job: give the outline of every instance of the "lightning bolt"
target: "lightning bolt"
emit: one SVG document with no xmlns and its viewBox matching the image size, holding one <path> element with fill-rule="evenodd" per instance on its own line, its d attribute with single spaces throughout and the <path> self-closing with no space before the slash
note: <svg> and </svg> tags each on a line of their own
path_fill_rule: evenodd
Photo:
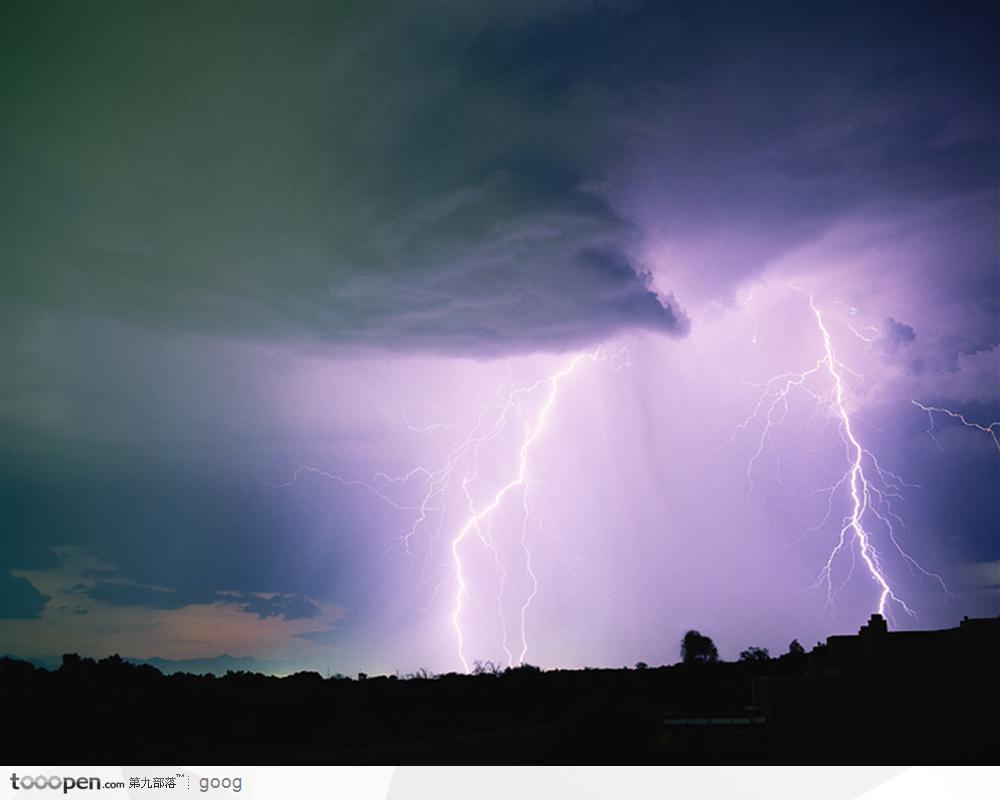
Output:
<svg viewBox="0 0 1000 800">
<path fill-rule="evenodd" d="M 852 533 L 871 578 L 880 588 L 878 612 L 886 616 L 888 600 L 893 600 L 912 616 L 914 612 L 895 594 L 888 581 L 872 542 L 872 533 L 865 527 L 864 518 L 869 511 L 885 526 L 893 543 L 904 557 L 913 561 L 899 546 L 895 539 L 891 522 L 879 512 L 873 501 L 883 497 L 882 492 L 866 474 L 864 463 L 867 457 L 881 477 L 884 472 L 875 457 L 860 444 L 854 432 L 851 419 L 846 406 L 842 364 L 837 358 L 829 331 L 814 300 L 810 298 L 810 306 L 814 314 L 823 339 L 825 355 L 822 361 L 834 384 L 833 411 L 840 420 L 839 429 L 849 454 L 849 468 L 845 476 L 848 481 L 852 507 L 840 530 L 838 543 L 832 551 L 821 575 L 825 574 L 829 591 L 832 587 L 831 573 L 834 559 L 845 545 L 848 532 Z"/>
<path fill-rule="evenodd" d="M 526 569 L 533 587 L 521 608 L 520 627 L 522 649 L 518 661 L 522 664 L 528 648 L 525 630 L 525 617 L 538 588 L 537 577 L 531 567 L 530 549 L 527 544 L 527 529 L 529 517 L 534 516 L 531 510 L 529 495 L 530 489 L 528 466 L 528 458 L 531 450 L 544 428 L 547 419 L 555 403 L 560 384 L 588 354 L 582 353 L 575 356 L 564 369 L 535 384 L 533 388 L 538 388 L 540 384 L 547 384 L 548 393 L 533 425 L 527 426 L 519 449 L 516 475 L 498 490 L 487 504 L 477 511 L 469 495 L 470 515 L 452 540 L 450 547 L 456 582 L 456 587 L 451 622 L 458 642 L 458 657 L 467 673 L 470 669 L 464 650 L 464 635 L 461 618 L 468 587 L 461 552 L 462 546 L 467 536 L 484 522 L 489 521 L 508 495 L 520 491 L 525 513 L 521 541 L 526 557 Z M 596 354 L 590 358 L 596 360 Z"/>
<path fill-rule="evenodd" d="M 424 549 L 421 583 L 426 580 L 432 555 L 447 529 L 454 522 L 452 510 L 459 506 L 466 509 L 447 542 L 449 574 L 433 587 L 432 601 L 444 584 L 455 582 L 449 622 L 456 639 L 458 659 L 466 673 L 470 670 L 462 621 L 472 579 L 464 556 L 474 541 L 490 552 L 498 582 L 496 601 L 500 625 L 500 645 L 509 666 L 524 663 L 528 650 L 527 622 L 530 608 L 540 588 L 531 545 L 532 532 L 545 533 L 533 503 L 530 456 L 543 434 L 564 381 L 585 360 L 597 362 L 601 349 L 574 355 L 563 368 L 532 383 L 515 388 L 510 381 L 499 388 L 491 400 L 481 408 L 471 426 L 437 423 L 417 428 L 404 416 L 405 428 L 416 433 L 460 431 L 461 437 L 436 469 L 419 465 L 398 476 L 379 471 L 368 481 L 347 478 L 310 466 L 299 467 L 287 482 L 270 485 L 282 488 L 296 484 L 303 476 L 310 474 L 350 487 L 364 489 L 395 510 L 414 514 L 411 524 L 396 542 L 407 555 L 414 555 L 424 530 L 431 530 Z M 520 554 L 526 588 L 516 614 L 516 657 L 513 650 L 506 612 L 509 574 L 504 564 L 504 550 L 494 533 L 493 522 L 497 512 L 515 497 L 520 497 L 521 531 L 510 542 Z M 480 458 L 483 448 L 515 430 L 514 418 L 524 420 L 510 474 L 499 488 L 490 485 L 480 474 Z M 621 348 L 604 357 L 613 371 L 631 366 L 627 349 Z M 416 501 L 403 502 L 394 498 L 400 489 L 418 481 L 423 487 Z M 533 415 L 525 406 L 534 395 L 542 395 L 541 404 Z M 489 496 L 487 502 L 477 502 L 476 496 L 485 487 Z"/>
<path fill-rule="evenodd" d="M 938 429 L 934 418 L 934 414 L 941 414 L 959 421 L 963 426 L 983 432 L 990 436 L 995 446 L 1000 450 L 1000 438 L 998 434 L 1000 430 L 1000 420 L 984 425 L 970 421 L 962 414 L 943 407 L 927 406 L 915 400 L 910 400 L 913 405 L 927 413 L 929 422 L 929 426 L 926 432 L 932 439 L 939 449 L 943 449 L 933 433 Z"/>
<path fill-rule="evenodd" d="M 880 549 L 891 548 L 906 562 L 912 571 L 936 581 L 947 594 L 947 588 L 941 576 L 926 570 L 903 549 L 897 537 L 897 529 L 906 527 L 893 506 L 893 500 L 901 498 L 904 489 L 919 488 L 906 483 L 900 476 L 883 467 L 874 453 L 863 445 L 856 431 L 855 420 L 849 409 L 846 376 L 860 377 L 839 359 L 826 319 L 812 296 L 808 303 L 822 344 L 822 354 L 810 368 L 777 376 L 767 382 L 750 416 L 734 430 L 734 437 L 762 419 L 761 429 L 746 469 L 751 505 L 755 494 L 753 475 L 756 464 L 767 448 L 775 449 L 770 435 L 788 414 L 791 394 L 797 391 L 805 394 L 836 421 L 838 433 L 844 448 L 845 469 L 835 483 L 813 494 L 825 494 L 827 499 L 826 514 L 820 522 L 803 532 L 796 541 L 811 533 L 824 529 L 833 520 L 838 496 L 846 496 L 846 510 L 840 521 L 835 542 L 817 578 L 816 587 L 826 586 L 827 606 L 832 606 L 837 595 L 851 581 L 858 559 L 877 590 L 876 611 L 891 619 L 893 605 L 912 616 L 916 615 L 892 586 Z M 835 585 L 834 570 L 837 563 L 848 552 L 851 559 L 846 577 Z M 828 387 L 816 386 L 820 381 Z"/>
</svg>

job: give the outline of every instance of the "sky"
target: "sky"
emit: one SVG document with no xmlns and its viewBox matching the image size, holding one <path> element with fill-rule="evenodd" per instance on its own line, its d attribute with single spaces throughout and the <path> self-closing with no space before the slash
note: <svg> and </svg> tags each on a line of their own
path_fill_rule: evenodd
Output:
<svg viewBox="0 0 1000 800">
<path fill-rule="evenodd" d="M 405 672 L 473 669 L 476 661 L 563 667 L 674 663 L 686 629 L 711 635 L 725 659 L 754 644 L 782 653 L 794 637 L 809 646 L 833 633 L 850 633 L 881 609 L 896 630 L 954 626 L 964 616 L 1000 615 L 1000 443 L 1000 307 L 996 7 L 987 3 L 287 3 L 7 3 L 0 28 L 0 202 L 0 651 L 45 660 L 69 652 L 185 662 L 228 655 L 270 671 Z"/>
</svg>

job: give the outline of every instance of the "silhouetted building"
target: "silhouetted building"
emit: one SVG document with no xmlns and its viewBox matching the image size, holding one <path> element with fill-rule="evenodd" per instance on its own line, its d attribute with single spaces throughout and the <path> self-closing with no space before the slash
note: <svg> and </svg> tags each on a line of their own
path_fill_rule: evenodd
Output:
<svg viewBox="0 0 1000 800">
<path fill-rule="evenodd" d="M 947 674 L 964 674 L 1000 671 L 1000 617 L 989 619 L 964 619 L 958 628 L 933 631 L 889 631 L 886 621 L 880 614 L 874 614 L 855 636 L 841 635 L 828 637 L 826 645 L 815 648 L 810 655 L 810 672 L 827 676 L 890 673 L 898 675 L 920 673 Z"/>
<path fill-rule="evenodd" d="M 957 628 L 934 631 L 889 631 L 885 619 L 876 613 L 854 636 L 831 636 L 809 654 L 809 668 L 804 675 L 754 678 L 754 702 L 766 716 L 769 754 L 772 763 L 820 762 L 830 750 L 859 763 L 883 763 L 894 758 L 972 763 L 989 759 L 996 738 L 982 735 L 982 721 L 1000 715 L 1000 698 L 995 677 L 1000 671 L 1000 618 L 963 620 Z"/>
</svg>

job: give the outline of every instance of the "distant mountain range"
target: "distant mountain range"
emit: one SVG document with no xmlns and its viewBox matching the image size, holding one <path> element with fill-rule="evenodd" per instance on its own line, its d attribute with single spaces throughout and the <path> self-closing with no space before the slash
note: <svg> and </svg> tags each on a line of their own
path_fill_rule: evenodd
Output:
<svg viewBox="0 0 1000 800">
<path fill-rule="evenodd" d="M 247 671 L 264 674 L 284 675 L 297 671 L 295 667 L 287 662 L 271 661 L 262 661 L 250 656 L 236 657 L 225 653 L 214 657 L 176 660 L 155 657 L 144 659 L 123 656 L 123 660 L 136 664 L 147 664 L 167 675 L 181 672 L 195 674 L 210 674 L 223 675 L 228 671 Z M 11 655 L 7 657 L 27 662 L 38 668 L 49 670 L 58 669 L 61 663 L 61 657 L 35 658 Z"/>
</svg>

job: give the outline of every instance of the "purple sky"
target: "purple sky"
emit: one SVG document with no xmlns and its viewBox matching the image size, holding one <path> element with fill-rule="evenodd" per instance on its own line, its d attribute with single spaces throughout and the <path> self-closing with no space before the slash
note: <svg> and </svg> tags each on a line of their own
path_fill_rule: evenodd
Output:
<svg viewBox="0 0 1000 800">
<path fill-rule="evenodd" d="M 3 11 L 3 253 L 0 490 L 0 639 L 9 653 L 48 659 L 64 651 L 178 659 L 251 655 L 266 669 L 451 670 L 480 659 L 555 667 L 673 662 L 687 628 L 711 635 L 727 659 L 753 643 L 776 651 L 856 629 L 879 605 L 881 590 L 853 528 L 831 566 L 831 604 L 823 570 L 852 511 L 849 434 L 864 451 L 855 485 L 888 492 L 896 545 L 888 537 L 878 496 L 862 525 L 897 628 L 952 627 L 962 615 L 1000 614 L 1000 451 L 989 434 L 912 404 L 946 407 L 981 425 L 1000 419 L 996 12 L 971 5 L 892 4 L 737 11 L 688 4 L 615 7 L 552 3 L 523 7 L 393 6 L 383 11 L 311 4 L 250 6 L 238 16 L 225 6 L 23 6 Z M 813 300 L 836 355 L 772 407 L 775 376 L 805 374 L 827 355 Z"/>
</svg>

